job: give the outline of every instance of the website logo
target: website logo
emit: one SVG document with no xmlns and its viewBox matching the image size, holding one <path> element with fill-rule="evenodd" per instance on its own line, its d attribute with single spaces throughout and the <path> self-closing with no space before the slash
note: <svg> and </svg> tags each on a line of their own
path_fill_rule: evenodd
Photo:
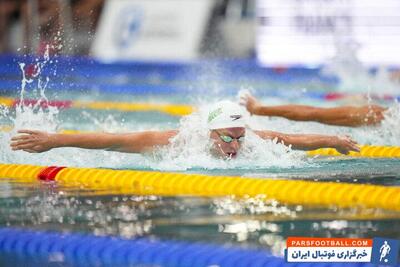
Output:
<svg viewBox="0 0 400 267">
<path fill-rule="evenodd" d="M 289 237 L 287 240 L 286 258 L 287 262 L 370 262 L 372 253 L 372 239 L 362 239 L 340 238 L 317 238 L 295 237 Z"/>
<path fill-rule="evenodd" d="M 399 240 L 380 238 L 375 238 L 373 239 L 373 243 L 372 258 L 371 263 L 382 265 L 396 265 L 398 261 L 399 251 Z"/>
<path fill-rule="evenodd" d="M 372 263 L 380 265 L 397 265 L 399 254 L 399 240 L 383 238 L 366 239 L 360 238 L 319 238 L 297 237 L 289 237 L 287 240 L 287 247 L 285 251 L 285 258 L 287 262 L 297 263 L 302 262 L 359 262 Z"/>
</svg>

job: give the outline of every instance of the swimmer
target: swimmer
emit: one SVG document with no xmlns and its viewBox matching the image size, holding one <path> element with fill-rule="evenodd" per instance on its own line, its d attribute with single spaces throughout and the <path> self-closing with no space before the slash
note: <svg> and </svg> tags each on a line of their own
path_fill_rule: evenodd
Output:
<svg viewBox="0 0 400 267">
<path fill-rule="evenodd" d="M 303 105 L 291 105 L 269 106 L 264 105 L 250 94 L 246 93 L 241 97 L 240 101 L 252 115 L 256 115 L 276 117 L 282 117 L 290 120 L 299 121 L 313 121 L 330 125 L 354 127 L 379 124 L 384 118 L 384 113 L 387 109 L 377 105 L 369 105 L 357 107 L 355 106 L 344 106 L 332 108 L 322 108 Z"/>
<path fill-rule="evenodd" d="M 121 134 L 101 133 L 73 134 L 54 134 L 41 131 L 31 130 L 19 130 L 17 135 L 11 138 L 11 146 L 12 150 L 20 150 L 32 153 L 38 153 L 47 151 L 54 148 L 67 147 L 74 147 L 88 149 L 100 149 L 130 153 L 144 153 L 149 152 L 160 146 L 164 146 L 169 144 L 171 139 L 178 134 L 178 130 L 158 131 L 147 131 Z M 207 118 L 207 125 L 213 145 L 211 151 L 213 155 L 223 158 L 235 158 L 240 151 L 241 145 L 245 138 L 247 129 L 246 118 L 246 113 L 244 108 L 233 102 L 229 101 L 220 101 L 209 110 Z M 293 149 L 308 150 L 312 150 L 320 148 L 334 148 L 342 154 L 347 154 L 351 151 L 359 151 L 357 143 L 347 136 L 335 136 L 304 134 L 286 134 L 269 131 L 253 131 L 260 137 L 265 140 L 272 139 L 276 139 L 286 145 L 291 145 Z"/>
</svg>

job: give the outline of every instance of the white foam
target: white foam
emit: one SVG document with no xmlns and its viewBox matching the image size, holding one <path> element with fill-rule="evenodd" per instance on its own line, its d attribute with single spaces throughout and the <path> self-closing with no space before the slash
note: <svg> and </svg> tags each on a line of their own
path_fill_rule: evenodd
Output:
<svg viewBox="0 0 400 267">
<path fill-rule="evenodd" d="M 290 148 L 271 140 L 267 141 L 263 140 L 250 130 L 247 130 L 245 140 L 240 151 L 236 159 L 232 160 L 220 159 L 213 157 L 210 153 L 212 143 L 209 137 L 209 132 L 205 126 L 205 122 L 207 106 L 199 107 L 199 111 L 183 118 L 180 125 L 180 130 L 177 136 L 173 138 L 170 145 L 157 151 L 154 157 L 160 160 L 148 164 L 154 169 L 167 170 L 185 170 L 193 168 L 218 169 L 252 169 L 274 167 L 282 167 L 284 168 L 296 166 L 303 166 L 308 163 L 304 158 L 304 153 L 292 151 Z"/>
</svg>

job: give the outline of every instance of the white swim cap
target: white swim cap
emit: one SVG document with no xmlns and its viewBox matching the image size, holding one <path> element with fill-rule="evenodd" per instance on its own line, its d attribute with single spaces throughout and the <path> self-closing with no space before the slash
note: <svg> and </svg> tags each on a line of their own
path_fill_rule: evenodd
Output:
<svg viewBox="0 0 400 267">
<path fill-rule="evenodd" d="M 246 127 L 246 114 L 244 108 L 237 104 L 231 101 L 226 100 L 218 102 L 211 107 L 208 113 L 207 124 L 210 130 L 226 128 L 241 127 Z"/>
</svg>

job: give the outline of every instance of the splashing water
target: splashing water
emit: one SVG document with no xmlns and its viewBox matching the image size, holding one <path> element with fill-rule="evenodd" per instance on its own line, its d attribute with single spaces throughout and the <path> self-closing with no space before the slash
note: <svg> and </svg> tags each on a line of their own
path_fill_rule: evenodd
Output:
<svg viewBox="0 0 400 267">
<path fill-rule="evenodd" d="M 199 112 L 182 118 L 179 129 L 179 134 L 174 138 L 169 146 L 161 148 L 150 155 L 136 155 L 105 151 L 97 151 L 72 148 L 60 148 L 38 154 L 30 154 L 22 151 L 12 152 L 9 147 L 9 139 L 20 129 L 35 129 L 55 133 L 60 123 L 58 118 L 59 112 L 57 108 L 49 106 L 43 107 L 42 103 L 47 103 L 45 92 L 50 77 L 42 78 L 41 74 L 49 60 L 48 51 L 43 60 L 36 63 L 34 75 L 27 77 L 24 63 L 20 64 L 22 76 L 20 99 L 19 105 L 16 107 L 15 118 L 11 118 L 15 129 L 10 133 L 1 135 L 1 142 L 5 147 L 0 156 L 1 162 L 24 163 L 47 165 L 57 165 L 83 167 L 135 168 L 148 168 L 162 170 L 185 170 L 198 168 L 213 169 L 222 169 L 241 168 L 246 169 L 263 168 L 273 166 L 282 167 L 305 166 L 304 154 L 294 152 L 289 148 L 274 141 L 264 141 L 251 131 L 247 131 L 246 140 L 236 160 L 228 160 L 215 158 L 210 153 L 211 143 L 205 120 L 209 104 L 201 105 Z M 100 129 L 109 131 L 109 129 L 125 130 L 123 124 L 117 123 L 113 117 L 109 115 L 103 122 L 93 116 L 88 112 L 81 112 L 82 116 L 88 118 Z M 35 93 L 26 91 L 26 84 L 36 84 L 37 92 L 36 96 L 39 100 L 32 104 L 25 105 L 24 98 L 27 93 Z"/>
<path fill-rule="evenodd" d="M 45 131 L 51 133 L 56 133 L 60 122 L 58 118 L 59 110 L 55 107 L 47 105 L 48 101 L 45 94 L 50 77 L 43 75 L 43 71 L 52 61 L 49 56 L 49 46 L 47 46 L 42 60 L 36 59 L 36 63 L 29 66 L 33 72 L 27 75 L 25 62 L 19 64 L 22 74 L 20 98 L 18 103 L 15 108 L 15 117 L 10 116 L 10 110 L 3 108 L 1 114 L 11 120 L 13 127 L 12 132 L 0 132 L 0 139 L 2 147 L 0 155 L 0 161 L 5 162 L 21 164 L 54 165 L 83 167 L 96 167 L 100 166 L 111 167 L 122 167 L 127 165 L 122 162 L 129 162 L 127 155 L 103 151 L 92 151 L 70 148 L 54 149 L 46 153 L 32 154 L 21 151 L 12 151 L 9 145 L 11 137 L 15 135 L 18 130 L 25 129 Z M 38 99 L 34 103 L 25 102 L 25 96 L 29 94 L 31 99 Z M 34 89 L 28 92 L 27 88 L 28 83 L 34 85 Z M 51 72 L 56 76 L 56 71 Z"/>
<path fill-rule="evenodd" d="M 15 118 L 10 118 L 15 128 L 9 133 L 0 133 L 0 140 L 4 147 L 0 156 L 0 162 L 40 164 L 41 165 L 57 165 L 83 167 L 137 168 L 141 169 L 148 168 L 162 170 L 186 170 L 199 168 L 206 169 L 253 169 L 271 167 L 280 167 L 284 168 L 309 164 L 304 158 L 304 153 L 294 152 L 289 148 L 274 141 L 267 141 L 263 140 L 250 130 L 247 131 L 246 139 L 237 158 L 233 160 L 219 159 L 212 156 L 210 150 L 213 145 L 209 137 L 209 132 L 206 126 L 205 120 L 210 103 L 201 105 L 198 112 L 182 118 L 180 123 L 179 134 L 173 138 L 171 144 L 148 155 L 134 155 L 115 152 L 87 150 L 72 148 L 60 148 L 38 154 L 31 154 L 21 151 L 14 152 L 10 150 L 9 143 L 10 137 L 16 134 L 17 130 L 24 129 L 40 130 L 52 133 L 56 132 L 60 123 L 58 118 L 59 112 L 58 108 L 45 105 L 48 101 L 45 94 L 50 78 L 42 75 L 50 60 L 48 46 L 42 60 L 36 60 L 33 74 L 27 76 L 25 63 L 19 63 L 22 74 L 21 90 L 19 103 L 16 107 Z M 113 117 L 109 116 L 102 122 L 86 112 L 82 112 L 82 116 L 88 118 L 98 127 L 102 130 L 126 130 L 121 123 L 117 123 Z M 32 98 L 39 99 L 33 103 L 27 103 L 23 100 L 27 94 L 33 94 Z M 36 85 L 32 92 L 27 91 L 27 84 Z M 9 116 L 9 112 L 4 109 L 3 114 Z"/>
<path fill-rule="evenodd" d="M 114 117 L 114 116 L 110 114 L 103 118 L 102 119 L 94 116 L 90 113 L 86 111 L 82 111 L 81 114 L 83 117 L 89 119 L 94 126 L 98 129 L 103 132 L 108 132 L 112 133 L 125 132 L 127 131 L 126 127 L 124 127 L 123 122 L 117 121 Z"/>
<path fill-rule="evenodd" d="M 49 132 L 56 132 L 58 109 L 47 105 L 48 101 L 45 95 L 46 88 L 50 79 L 48 76 L 42 77 L 42 71 L 50 61 L 49 52 L 49 46 L 47 46 L 42 60 L 36 59 L 36 63 L 30 66 L 33 71 L 28 77 L 26 72 L 25 63 L 19 63 L 22 75 L 20 97 L 19 103 L 15 107 L 16 112 L 15 119 L 13 119 L 14 129 L 13 133 L 21 129 L 28 128 L 32 129 L 45 130 Z M 33 91 L 33 97 L 38 100 L 34 103 L 30 104 L 25 103 L 24 98 L 27 92 L 26 85 L 36 82 L 37 87 Z M 42 107 L 46 103 L 46 109 Z"/>
<path fill-rule="evenodd" d="M 1 104 L 0 105 L 0 119 L 5 119 L 9 117 L 10 111 L 7 106 L 5 106 Z"/>
<path fill-rule="evenodd" d="M 400 146 L 400 127 L 399 129 L 400 121 L 400 104 L 395 102 L 385 113 L 385 118 L 379 126 L 373 127 L 364 127 L 356 130 L 355 132 L 356 136 L 366 144 L 383 145 Z"/>
<path fill-rule="evenodd" d="M 250 130 L 247 131 L 246 139 L 240 152 L 235 160 L 229 160 L 214 158 L 210 153 L 211 143 L 205 121 L 206 113 L 210 104 L 200 105 L 199 111 L 181 119 L 178 135 L 174 138 L 169 146 L 164 147 L 149 155 L 135 155 L 104 151 L 98 151 L 68 148 L 55 149 L 45 153 L 33 155 L 25 152 L 12 152 L 8 146 L 10 134 L 0 134 L 0 141 L 5 147 L 0 155 L 1 162 L 23 163 L 85 167 L 136 168 L 140 169 L 147 168 L 162 170 L 187 170 L 200 168 L 205 169 L 253 169 L 275 167 L 286 168 L 307 166 L 313 163 L 311 159 L 306 159 L 303 152 L 295 152 L 285 146 L 274 141 L 264 141 Z M 252 116 L 249 124 L 252 129 L 264 129 L 298 133 L 310 133 L 308 129 L 312 129 L 312 133 L 337 134 L 351 134 L 360 144 L 395 145 L 400 145 L 398 137 L 400 132 L 396 130 L 400 120 L 400 107 L 397 103 L 387 111 L 386 119 L 381 126 L 375 127 L 352 128 L 328 126 L 315 123 L 291 122 L 280 119 L 265 118 Z M 27 106 L 21 104 L 17 107 L 15 118 L 11 118 L 15 127 L 11 134 L 15 134 L 16 130 L 25 128 L 42 130 L 55 133 L 59 124 L 57 108 L 51 107 L 43 108 L 39 103 Z M 95 125 L 103 130 L 115 129 L 125 131 L 125 127 L 117 122 L 111 115 L 102 121 L 83 111 L 82 115 L 92 120 Z M 45 91 L 48 81 L 48 76 L 45 82 L 38 82 L 40 99 L 46 102 Z M 26 84 L 35 82 L 32 78 L 27 78 L 23 72 L 21 100 L 23 100 Z M 2 116 L 9 116 L 9 111 L 4 108 L 0 110 Z M 38 69 L 42 70 L 46 65 L 41 63 Z M 41 78 L 37 72 L 36 79 Z M 22 65 L 21 70 L 25 70 Z"/>
<path fill-rule="evenodd" d="M 173 138 L 170 145 L 157 151 L 152 157 L 159 160 L 148 163 L 153 169 L 170 170 L 185 170 L 193 168 L 218 169 L 253 169 L 269 167 L 280 167 L 285 168 L 297 166 L 303 166 L 308 164 L 304 159 L 304 153 L 299 152 L 295 152 L 282 144 L 278 144 L 276 140 L 263 140 L 248 128 L 245 140 L 238 154 L 237 158 L 233 160 L 227 159 L 218 159 L 211 155 L 210 151 L 213 145 L 210 139 L 205 118 L 210 105 L 199 107 L 199 111 L 192 114 L 181 119 L 179 134 Z"/>
<path fill-rule="evenodd" d="M 338 90 L 344 92 L 365 93 L 367 89 L 370 93 L 378 94 L 398 94 L 400 87 L 400 85 L 390 80 L 390 73 L 386 68 L 382 66 L 378 68 L 376 73 L 372 74 L 360 61 L 357 56 L 359 45 L 353 41 L 349 41 L 345 42 L 335 42 L 336 50 L 336 54 L 326 65 L 322 70 L 322 74 L 330 76 L 336 76 L 339 80 Z"/>
</svg>

